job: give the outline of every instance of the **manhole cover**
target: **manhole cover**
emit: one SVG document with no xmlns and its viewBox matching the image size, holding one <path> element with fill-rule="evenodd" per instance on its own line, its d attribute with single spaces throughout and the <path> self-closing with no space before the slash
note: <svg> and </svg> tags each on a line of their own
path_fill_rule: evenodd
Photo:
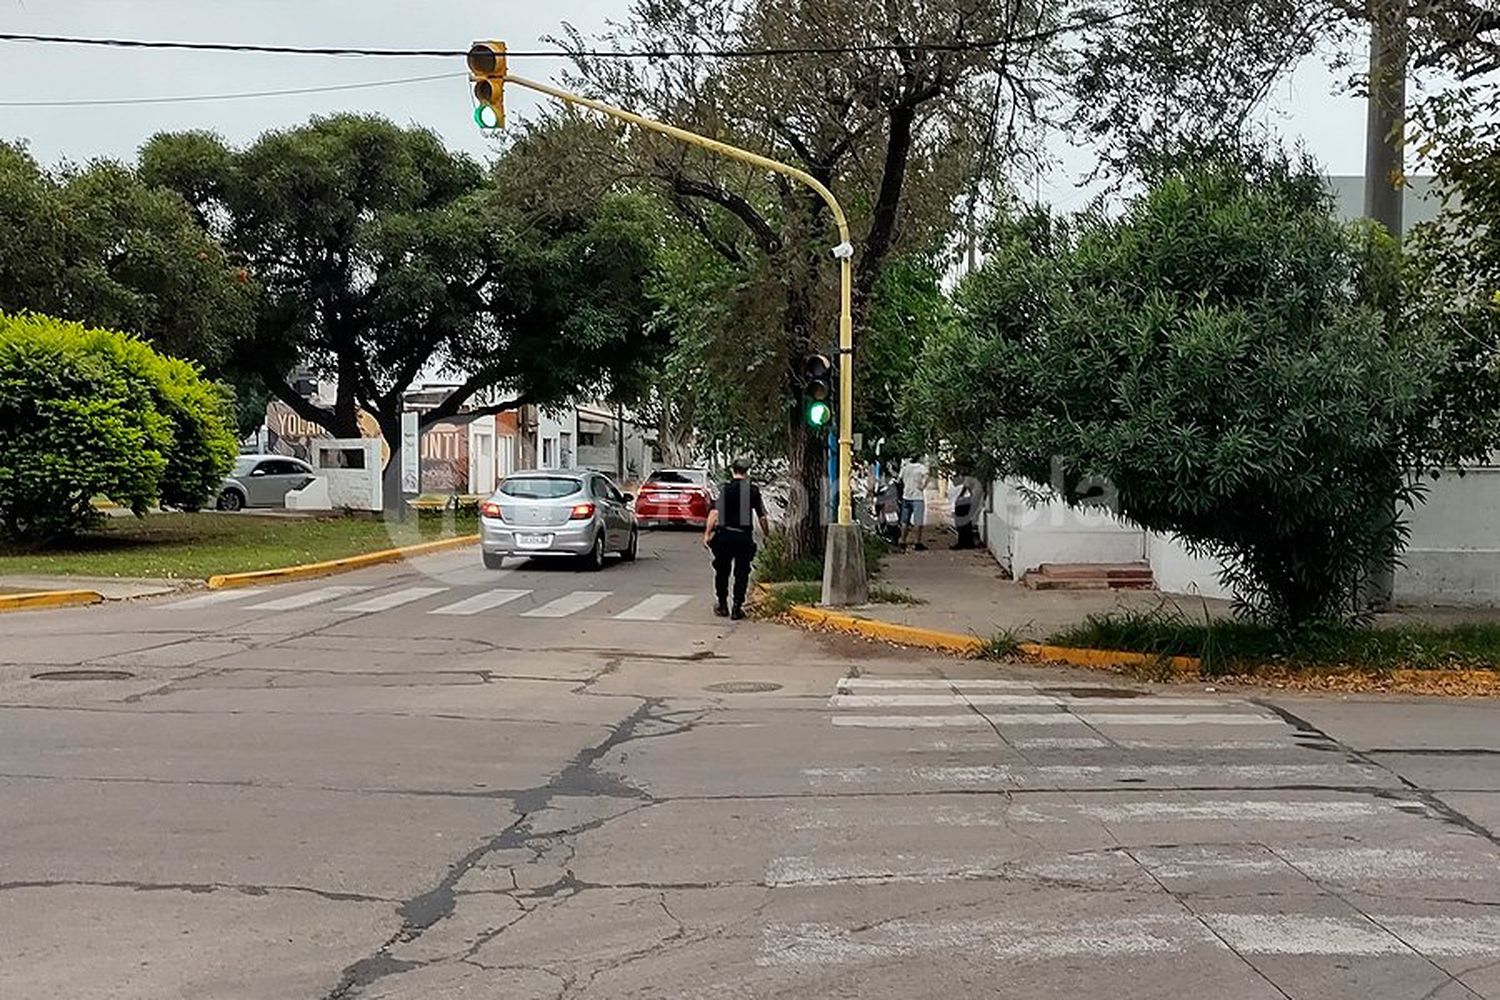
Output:
<svg viewBox="0 0 1500 1000">
<path fill-rule="evenodd" d="M 1058 695 L 1076 698 L 1121 699 L 1137 698 L 1147 696 L 1148 692 L 1131 689 L 1126 689 L 1102 687 L 1059 687 L 1039 689 L 1042 694 Z"/>
<path fill-rule="evenodd" d="M 717 693 L 764 693 L 781 689 L 782 685 L 770 682 L 748 681 L 731 681 L 707 685 L 704 690 Z"/>
<path fill-rule="evenodd" d="M 93 681 L 130 679 L 136 676 L 132 673 L 118 670 L 83 669 L 44 672 L 32 675 L 32 679 L 60 681 Z"/>
</svg>

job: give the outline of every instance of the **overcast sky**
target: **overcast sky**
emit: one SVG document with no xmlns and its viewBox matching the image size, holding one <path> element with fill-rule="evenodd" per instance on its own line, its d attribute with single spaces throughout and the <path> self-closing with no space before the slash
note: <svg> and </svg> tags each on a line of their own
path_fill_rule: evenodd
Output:
<svg viewBox="0 0 1500 1000">
<path fill-rule="evenodd" d="M 489 146 L 473 126 L 463 68 L 437 59 L 332 59 L 295 56 L 118 50 L 0 42 L 0 136 L 26 139 L 38 159 L 131 158 L 142 142 L 157 131 L 207 127 L 240 144 L 269 128 L 296 124 L 315 114 L 347 110 L 378 111 L 399 122 L 419 122 L 437 131 L 453 146 L 483 157 Z M 499 37 L 515 49 L 539 45 L 566 20 L 589 32 L 624 14 L 629 0 L 185 0 L 0 0 L 0 31 L 159 40 L 222 41 L 299 45 L 461 49 L 477 38 Z M 1268 118 L 1283 136 L 1302 143 L 1334 174 L 1350 174 L 1362 171 L 1364 114 L 1359 102 L 1332 94 L 1336 81 L 1314 61 L 1277 86 Z M 453 79 L 353 92 L 217 102 L 98 108 L 17 108 L 4 102 L 202 95 L 357 83 L 441 73 L 453 67 Z M 1062 180 L 1038 192 L 1061 206 L 1075 206 L 1082 198 Z M 560 64 L 554 60 L 527 60 L 523 72 L 548 79 Z M 534 105 L 530 94 L 508 93 L 512 115 Z M 1058 141 L 1051 144 L 1075 169 L 1087 160 Z"/>
</svg>

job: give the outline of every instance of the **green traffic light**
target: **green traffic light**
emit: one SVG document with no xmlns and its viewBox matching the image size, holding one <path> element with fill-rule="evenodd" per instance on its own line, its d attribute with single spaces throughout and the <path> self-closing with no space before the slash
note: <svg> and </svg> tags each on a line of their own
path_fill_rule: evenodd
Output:
<svg viewBox="0 0 1500 1000">
<path fill-rule="evenodd" d="M 482 104 L 475 108 L 474 119 L 477 126 L 482 129 L 492 130 L 501 128 L 498 116 L 493 107 L 486 104 Z"/>
<path fill-rule="evenodd" d="M 814 428 L 820 428 L 828 426 L 832 420 L 833 412 L 831 407 L 827 402 L 819 401 L 813 401 L 807 406 L 805 414 L 808 425 Z"/>
</svg>

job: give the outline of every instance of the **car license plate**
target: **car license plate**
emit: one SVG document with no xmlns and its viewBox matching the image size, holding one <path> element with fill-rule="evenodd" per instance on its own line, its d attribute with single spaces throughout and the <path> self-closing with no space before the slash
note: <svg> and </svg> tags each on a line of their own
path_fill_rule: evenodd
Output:
<svg viewBox="0 0 1500 1000">
<path fill-rule="evenodd" d="M 547 547 L 551 544 L 552 536 L 545 534 L 518 534 L 516 537 L 518 546 L 525 548 L 543 548 Z"/>
</svg>

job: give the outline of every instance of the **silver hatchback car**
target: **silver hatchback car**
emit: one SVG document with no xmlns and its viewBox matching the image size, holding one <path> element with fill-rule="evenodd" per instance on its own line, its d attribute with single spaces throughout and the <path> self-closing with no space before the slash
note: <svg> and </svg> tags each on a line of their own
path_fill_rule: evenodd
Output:
<svg viewBox="0 0 1500 1000">
<path fill-rule="evenodd" d="M 632 496 L 621 492 L 605 475 L 586 471 L 556 470 L 535 470 L 515 473 L 505 478 L 492 496 L 480 505 L 482 559 L 487 568 L 498 569 L 507 556 L 572 556 L 580 559 L 591 569 L 602 569 L 607 554 L 618 553 L 624 561 L 634 561 L 638 548 L 638 524 L 631 506 Z"/>
</svg>

